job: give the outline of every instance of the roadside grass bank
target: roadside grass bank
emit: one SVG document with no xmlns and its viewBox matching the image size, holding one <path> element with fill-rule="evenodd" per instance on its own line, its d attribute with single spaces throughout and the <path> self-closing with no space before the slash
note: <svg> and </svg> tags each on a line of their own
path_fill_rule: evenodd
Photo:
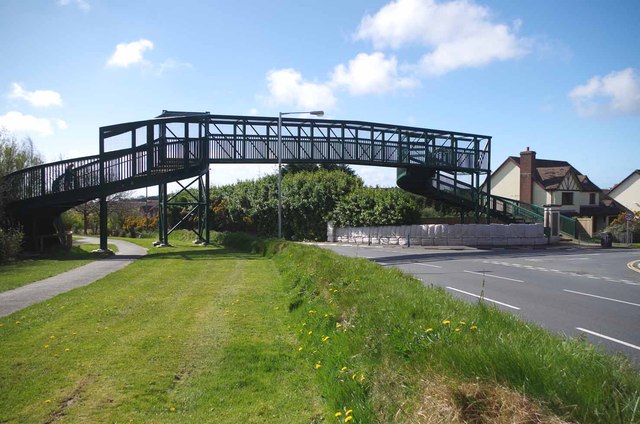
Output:
<svg viewBox="0 0 640 424">
<path fill-rule="evenodd" d="M 578 339 L 564 339 L 485 304 L 472 305 L 455 299 L 439 288 L 425 288 L 421 282 L 394 269 L 385 269 L 364 259 L 346 258 L 316 247 L 288 243 L 271 242 L 267 250 L 282 274 L 289 291 L 288 309 L 295 324 L 294 330 L 299 340 L 298 355 L 315 374 L 324 398 L 340 423 L 350 421 L 367 423 L 382 422 L 531 422 L 640 423 L 640 374 L 624 358 L 611 356 Z"/>
<path fill-rule="evenodd" d="M 152 240 L 130 240 L 150 249 L 149 254 L 126 267 L 88 286 L 74 290 L 0 319 L 0 422 L 194 422 L 247 423 L 318 422 L 325 412 L 313 372 L 297 353 L 297 340 L 291 328 L 287 309 L 287 293 L 273 261 L 261 256 L 172 240 L 174 247 L 158 249 L 150 247 Z"/>
<path fill-rule="evenodd" d="M 93 244 L 86 244 L 82 245 L 74 246 L 69 250 L 58 247 L 38 257 L 23 259 L 13 263 L 4 264 L 0 265 L 0 292 L 6 291 L 32 283 L 73 269 L 91 262 L 103 256 L 97 253 L 91 253 L 100 246 Z M 111 250 L 115 248 L 115 246 L 110 245 Z"/>
</svg>

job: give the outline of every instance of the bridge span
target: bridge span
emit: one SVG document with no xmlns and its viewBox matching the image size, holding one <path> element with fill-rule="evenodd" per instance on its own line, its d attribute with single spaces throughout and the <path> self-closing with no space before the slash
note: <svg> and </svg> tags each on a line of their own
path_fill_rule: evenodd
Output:
<svg viewBox="0 0 640 424">
<path fill-rule="evenodd" d="M 488 192 L 483 191 L 490 178 L 490 136 L 407 126 L 358 121 L 300 118 L 283 118 L 281 132 L 282 147 L 278 150 L 278 117 L 215 115 L 209 113 L 165 111 L 154 119 L 105 126 L 99 129 L 99 154 L 55 162 L 24 169 L 8 175 L 3 180 L 5 203 L 10 214 L 22 224 L 30 240 L 61 230 L 55 228 L 56 218 L 64 211 L 82 203 L 98 198 L 101 205 L 101 248 L 107 248 L 106 197 L 118 192 L 158 185 L 160 196 L 160 242 L 167 242 L 170 231 L 166 221 L 166 209 L 168 202 L 167 183 L 197 177 L 201 194 L 194 212 L 202 221 L 201 236 L 208 239 L 207 219 L 210 164 L 229 163 L 278 163 L 278 151 L 282 151 L 281 163 L 331 163 L 393 167 L 398 169 L 397 186 L 414 193 L 438 199 L 465 210 L 474 212 L 476 221 L 489 216 L 497 209 Z"/>
</svg>

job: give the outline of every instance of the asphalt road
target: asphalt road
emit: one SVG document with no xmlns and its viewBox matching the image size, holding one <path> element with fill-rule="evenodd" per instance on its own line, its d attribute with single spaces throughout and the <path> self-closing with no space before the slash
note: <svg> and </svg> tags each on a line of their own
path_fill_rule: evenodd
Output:
<svg viewBox="0 0 640 424">
<path fill-rule="evenodd" d="M 368 258 L 384 266 L 394 266 L 421 279 L 425 285 L 441 286 L 454 296 L 475 303 L 484 289 L 485 301 L 553 331 L 570 336 L 584 335 L 589 342 L 601 345 L 610 352 L 623 353 L 640 367 L 640 273 L 626 267 L 629 262 L 640 259 L 640 250 L 608 249 L 578 247 L 567 249 L 508 249 L 482 250 L 466 248 L 435 249 L 321 244 L 321 246 L 348 256 L 358 256 Z"/>
</svg>

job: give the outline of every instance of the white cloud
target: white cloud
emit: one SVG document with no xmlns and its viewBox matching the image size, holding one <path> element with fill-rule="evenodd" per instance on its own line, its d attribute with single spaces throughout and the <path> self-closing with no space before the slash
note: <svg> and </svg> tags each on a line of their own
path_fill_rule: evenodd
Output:
<svg viewBox="0 0 640 424">
<path fill-rule="evenodd" d="M 446 3 L 437 3 L 433 0 L 396 0 L 381 8 L 374 16 L 368 15 L 363 18 L 355 35 L 357 39 L 370 40 L 377 49 L 388 48 L 395 49 L 415 45 L 429 49 L 419 62 L 420 70 L 426 74 L 439 75 L 464 67 L 478 67 L 496 60 L 514 59 L 522 56 L 528 52 L 528 41 L 517 37 L 515 34 L 521 25 L 521 21 L 516 21 L 511 28 L 506 25 L 492 23 L 489 9 L 466 0 L 455 1 Z"/>
<path fill-rule="evenodd" d="M 322 109 L 334 106 L 336 101 L 332 88 L 328 84 L 310 82 L 305 80 L 299 72 L 290 68 L 269 71 L 267 75 L 268 88 L 270 96 L 268 102 L 274 105 L 288 105 L 305 110 Z"/>
<path fill-rule="evenodd" d="M 378 94 L 393 91 L 399 88 L 412 88 L 418 85 L 419 81 L 413 78 L 398 76 L 398 69 L 397 60 L 394 56 L 388 59 L 380 51 L 372 54 L 360 53 L 354 59 L 350 60 L 347 66 L 341 64 L 335 67 L 332 76 L 331 85 L 344 86 L 351 94 L 358 95 L 370 94 L 373 93 Z"/>
<path fill-rule="evenodd" d="M 168 59 L 163 62 L 155 66 L 157 76 L 161 76 L 167 71 L 178 69 L 191 69 L 193 64 L 186 62 L 179 62 L 172 59 Z"/>
<path fill-rule="evenodd" d="M 90 5 L 89 1 L 85 0 L 59 0 L 58 3 L 59 6 L 66 6 L 72 4 L 74 4 L 81 9 L 87 11 L 90 9 Z"/>
<path fill-rule="evenodd" d="M 621 71 L 614 71 L 603 77 L 594 75 L 586 84 L 575 87 L 569 94 L 579 114 L 587 116 L 604 115 L 631 115 L 640 114 L 640 74 L 638 70 L 633 68 L 627 68 Z"/>
<path fill-rule="evenodd" d="M 0 115 L 0 128 L 3 127 L 9 131 L 14 133 L 35 134 L 43 136 L 52 135 L 56 129 L 63 129 L 67 128 L 67 124 L 62 120 L 58 119 L 38 118 L 31 115 L 26 115 L 16 111 L 10 111 L 4 115 Z"/>
<path fill-rule="evenodd" d="M 116 50 L 107 62 L 107 66 L 116 67 L 127 67 L 134 64 L 142 63 L 146 63 L 143 57 L 143 53 L 144 51 L 153 49 L 154 45 L 150 40 L 145 39 L 141 39 L 130 43 L 121 43 L 116 46 Z"/>
<path fill-rule="evenodd" d="M 60 94 L 54 91 L 48 90 L 44 90 L 26 91 L 19 83 L 12 83 L 12 91 L 9 97 L 12 98 L 18 98 L 26 100 L 33 106 L 37 107 L 60 106 L 62 105 L 62 100 Z"/>
</svg>

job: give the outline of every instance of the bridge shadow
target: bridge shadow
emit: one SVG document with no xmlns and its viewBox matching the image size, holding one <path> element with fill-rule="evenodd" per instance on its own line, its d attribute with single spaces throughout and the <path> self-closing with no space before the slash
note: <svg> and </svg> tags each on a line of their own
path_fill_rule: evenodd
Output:
<svg viewBox="0 0 640 424">
<path fill-rule="evenodd" d="M 143 261 L 157 259 L 179 259 L 188 261 L 211 260 L 217 261 L 224 260 L 260 260 L 264 258 L 260 254 L 244 252 L 236 249 L 224 248 L 197 248 L 186 250 L 183 249 L 172 251 L 173 247 L 163 247 L 162 250 L 152 251 L 148 254 L 137 258 Z"/>
<path fill-rule="evenodd" d="M 399 264 L 417 262 L 417 261 L 424 262 L 460 259 L 489 259 L 503 256 L 507 256 L 511 258 L 518 257 L 529 257 L 533 255 L 537 257 L 557 257 L 562 256 L 596 252 L 601 253 L 611 253 L 611 250 L 605 250 L 595 247 L 582 247 L 578 249 L 538 248 L 531 248 L 523 249 L 517 248 L 511 249 L 507 248 L 503 249 L 483 249 L 467 251 L 458 250 L 438 252 L 439 251 L 431 251 L 423 253 L 409 253 L 405 250 L 403 254 L 371 257 L 367 259 L 377 262 L 382 262 L 392 264 Z"/>
</svg>

